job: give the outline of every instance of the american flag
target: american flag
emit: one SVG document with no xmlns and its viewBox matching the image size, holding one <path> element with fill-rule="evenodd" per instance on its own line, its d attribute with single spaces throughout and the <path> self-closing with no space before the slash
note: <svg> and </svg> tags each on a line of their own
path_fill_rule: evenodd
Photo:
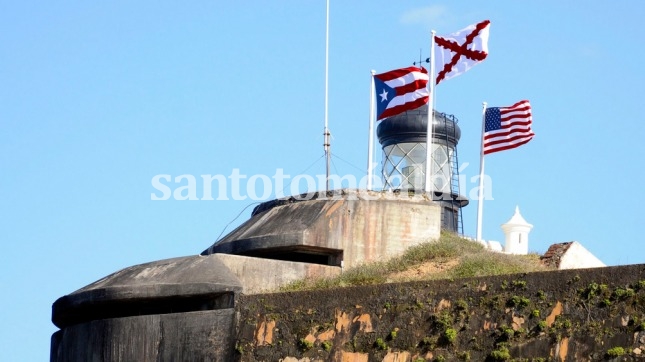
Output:
<svg viewBox="0 0 645 362">
<path fill-rule="evenodd" d="M 485 127 L 483 143 L 483 151 L 484 155 L 496 152 L 515 148 L 530 141 L 534 136 L 531 126 L 532 122 L 531 107 L 528 100 L 523 100 L 509 107 L 495 107 L 487 108 L 485 112 Z"/>
</svg>

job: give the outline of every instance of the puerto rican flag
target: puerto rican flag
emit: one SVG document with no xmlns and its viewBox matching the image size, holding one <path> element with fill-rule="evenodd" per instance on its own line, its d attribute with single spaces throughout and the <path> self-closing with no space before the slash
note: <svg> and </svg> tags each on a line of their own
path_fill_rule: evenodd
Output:
<svg viewBox="0 0 645 362">
<path fill-rule="evenodd" d="M 377 112 L 376 120 L 379 120 L 399 114 L 405 111 L 417 108 L 427 103 L 429 99 L 429 92 L 426 87 L 429 80 L 428 72 L 422 67 L 408 67 L 374 75 L 374 82 L 376 98 Z"/>
</svg>

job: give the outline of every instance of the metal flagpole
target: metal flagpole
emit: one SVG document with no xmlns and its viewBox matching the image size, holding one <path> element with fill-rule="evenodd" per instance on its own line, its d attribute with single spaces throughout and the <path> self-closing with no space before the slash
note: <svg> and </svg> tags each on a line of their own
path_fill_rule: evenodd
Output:
<svg viewBox="0 0 645 362">
<path fill-rule="evenodd" d="M 370 93 L 370 100 L 369 123 L 368 150 L 368 159 L 367 174 L 368 178 L 366 187 L 368 191 L 372 189 L 372 176 L 373 172 L 372 167 L 373 159 L 374 137 L 373 133 L 374 121 L 375 116 L 374 105 L 374 75 L 376 74 L 375 70 L 371 70 Z"/>
<path fill-rule="evenodd" d="M 326 38 L 325 61 L 325 98 L 324 131 L 324 150 L 326 158 L 326 191 L 329 191 L 329 184 L 330 162 L 330 133 L 328 127 L 328 74 L 329 52 L 329 0 L 327 0 L 326 5 Z"/>
<path fill-rule="evenodd" d="M 484 144 L 485 122 L 485 115 L 487 107 L 487 103 L 483 101 L 482 122 L 480 162 L 479 186 L 478 199 L 477 224 L 476 236 L 476 240 L 483 243 L 482 236 L 482 230 L 483 208 L 483 199 L 484 191 L 483 193 L 484 183 Z"/>
<path fill-rule="evenodd" d="M 427 193 L 433 191 L 430 186 L 432 177 L 431 171 L 432 160 L 433 136 L 434 131 L 433 118 L 435 76 L 435 54 L 434 45 L 436 32 L 433 30 L 431 33 L 430 58 L 430 73 L 429 78 L 430 92 L 428 104 L 427 125 L 426 154 L 425 186 L 425 192 Z"/>
</svg>

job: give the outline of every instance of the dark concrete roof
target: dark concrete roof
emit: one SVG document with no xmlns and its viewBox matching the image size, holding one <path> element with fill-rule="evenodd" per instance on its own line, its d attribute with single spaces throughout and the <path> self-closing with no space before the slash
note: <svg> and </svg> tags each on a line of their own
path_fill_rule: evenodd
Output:
<svg viewBox="0 0 645 362">
<path fill-rule="evenodd" d="M 100 308 L 104 309 L 117 305 L 139 305 L 157 300 L 176 300 L 182 298 L 186 300 L 212 300 L 214 296 L 241 292 L 242 286 L 239 280 L 220 260 L 212 256 L 190 256 L 161 260 L 133 266 L 118 271 L 55 301 L 52 307 L 52 321 L 59 327 L 77 319 L 73 316 L 80 313 L 86 315 L 92 314 L 87 310 Z"/>
</svg>

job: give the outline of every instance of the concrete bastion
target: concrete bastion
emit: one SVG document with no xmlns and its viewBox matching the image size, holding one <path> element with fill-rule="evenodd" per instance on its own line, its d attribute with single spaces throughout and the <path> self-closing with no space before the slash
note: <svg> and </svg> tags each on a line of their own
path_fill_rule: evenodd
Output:
<svg viewBox="0 0 645 362">
<path fill-rule="evenodd" d="M 637 265 L 467 279 L 390 284 L 306 292 L 261 294 L 298 279 L 339 275 L 344 268 L 398 255 L 411 246 L 440 237 L 446 208 L 456 207 L 452 200 L 438 202 L 428 195 L 367 192 L 342 190 L 333 193 L 315 194 L 311 199 L 285 198 L 258 205 L 250 219 L 201 254 L 156 261 L 125 268 L 56 300 L 52 307 L 52 322 L 61 329 L 52 335 L 51 361 L 374 361 L 487 360 L 597 360 L 614 357 L 637 359 L 645 348 L 645 265 Z"/>
<path fill-rule="evenodd" d="M 56 301 L 53 314 L 55 324 L 62 329 L 52 336 L 51 361 L 310 361 L 407 361 L 460 360 L 597 361 L 620 357 L 616 360 L 640 360 L 645 347 L 645 265 L 635 265 L 450 280 L 388 284 L 315 291 L 243 295 L 241 286 L 218 259 L 211 257 L 195 256 L 168 260 L 162 264 L 150 263 L 125 269 Z M 174 275 L 181 285 L 169 283 L 155 286 L 140 279 L 155 280 L 151 269 Z M 137 280 L 142 293 L 119 285 Z M 119 301 L 115 306 L 110 303 L 116 296 Z"/>
</svg>

